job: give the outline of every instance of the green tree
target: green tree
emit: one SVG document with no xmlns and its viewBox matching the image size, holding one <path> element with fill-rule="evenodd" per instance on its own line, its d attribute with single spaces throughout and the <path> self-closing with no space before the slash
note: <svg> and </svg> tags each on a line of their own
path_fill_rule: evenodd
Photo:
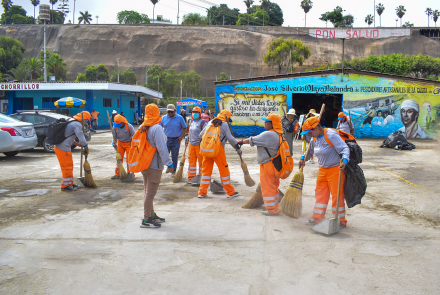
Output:
<svg viewBox="0 0 440 295">
<path fill-rule="evenodd" d="M 380 18 L 380 28 L 381 26 L 381 16 L 385 9 L 385 6 L 384 8 L 383 4 L 379 3 L 380 4 L 376 5 L 376 11 L 378 14 Z"/>
<path fill-rule="evenodd" d="M 150 0 L 153 5 L 153 24 L 154 22 L 154 15 L 155 5 L 160 1 L 158 0 Z"/>
<path fill-rule="evenodd" d="M 164 79 L 163 78 L 163 69 L 157 64 L 153 66 L 148 68 L 147 73 L 147 86 L 145 87 L 158 91 L 159 87 L 159 79 Z"/>
<path fill-rule="evenodd" d="M 57 81 L 62 78 L 58 69 L 65 67 L 66 67 L 66 64 L 62 58 L 57 54 L 52 54 L 48 61 L 47 62 L 48 65 L 53 68 L 53 72 L 55 76 L 56 81 Z"/>
<path fill-rule="evenodd" d="M 370 26 L 373 22 L 374 21 L 374 17 L 370 14 L 368 15 L 367 15 L 365 19 L 365 23 L 367 23 L 369 27 L 370 27 Z"/>
<path fill-rule="evenodd" d="M 119 72 L 119 82 L 123 84 L 134 85 L 136 85 L 137 80 L 137 76 L 136 75 L 133 71 L 132 69 L 127 69 L 127 70 Z M 110 79 L 111 82 L 118 82 L 117 70 L 115 71 L 113 71 L 112 76 Z"/>
<path fill-rule="evenodd" d="M 88 81 L 87 78 L 85 74 L 79 73 L 75 81 L 76 82 L 86 82 Z"/>
<path fill-rule="evenodd" d="M 307 14 L 313 6 L 313 2 L 310 0 L 302 0 L 300 5 L 303 10 L 304 10 L 305 14 L 305 28 L 306 26 L 306 16 Z"/>
<path fill-rule="evenodd" d="M 217 81 L 222 81 L 229 80 L 230 77 L 225 73 L 223 72 L 221 72 L 219 78 L 218 76 Z"/>
<path fill-rule="evenodd" d="M 117 19 L 119 24 L 149 24 L 150 20 L 146 14 L 141 14 L 135 11 L 129 11 L 125 10 L 120 12 L 117 15 Z"/>
<path fill-rule="evenodd" d="M 183 72 L 179 73 L 179 79 L 182 80 L 182 87 L 184 91 L 190 92 L 192 97 L 196 97 L 199 98 L 201 94 L 200 83 L 202 79 L 202 77 L 192 70 L 189 70 L 188 73 Z"/>
<path fill-rule="evenodd" d="M 10 5 L 7 12 L 2 14 L 1 19 L 1 23 L 4 24 L 8 24 L 12 23 L 17 24 L 25 24 L 34 23 L 34 19 L 30 16 L 28 17 L 26 12 L 21 6 L 17 5 Z"/>
<path fill-rule="evenodd" d="M 89 11 L 84 11 L 86 12 L 80 12 L 80 17 L 78 17 L 78 21 L 80 25 L 82 21 L 83 22 L 85 23 L 83 24 L 90 24 L 90 23 L 92 20 L 91 16 L 93 16 L 87 12 Z"/>
<path fill-rule="evenodd" d="M 1 5 L 3 6 L 5 14 L 6 13 L 10 10 L 9 9 L 12 5 L 12 0 L 2 0 Z"/>
<path fill-rule="evenodd" d="M 426 8 L 425 12 L 428 17 L 428 28 L 429 26 L 429 21 L 430 17 L 433 13 L 433 10 L 430 8 Z"/>
<path fill-rule="evenodd" d="M 35 57 L 31 57 L 33 58 L 28 58 L 24 60 L 25 64 L 29 70 L 30 71 L 31 79 L 34 80 L 35 80 L 40 77 L 41 74 L 43 70 L 43 65 L 39 59 Z"/>
<path fill-rule="evenodd" d="M 278 73 L 280 74 L 282 69 L 291 67 L 292 69 L 294 63 L 298 63 L 301 67 L 305 60 L 309 58 L 311 54 L 310 48 L 299 40 L 293 39 L 286 39 L 283 37 L 279 37 L 279 38 L 270 42 L 268 46 L 267 53 L 264 57 L 264 61 L 268 67 L 278 67 Z"/>
<path fill-rule="evenodd" d="M 52 6 L 51 13 L 50 17 L 51 15 L 51 23 L 54 23 L 54 21 L 52 17 L 53 5 L 57 3 L 59 1 L 57 0 L 49 0 L 49 2 Z M 63 14 L 63 18 L 64 20 L 64 16 Z"/>
<path fill-rule="evenodd" d="M 414 24 L 409 22 L 405 22 L 402 26 L 403 27 L 414 27 Z"/>
<path fill-rule="evenodd" d="M 29 69 L 25 66 L 19 66 L 18 68 L 12 69 L 8 71 L 8 74 L 4 75 L 4 78 L 9 81 L 14 81 L 23 82 L 28 81 L 30 77 L 30 73 Z"/>
<path fill-rule="evenodd" d="M 166 69 L 163 73 L 163 78 L 161 78 L 160 83 L 160 93 L 161 91 L 163 95 L 165 99 L 165 100 L 175 94 L 178 90 L 180 85 L 180 81 L 179 77 L 175 71 L 174 69 Z"/>
<path fill-rule="evenodd" d="M 185 15 L 184 14 L 182 24 L 185 25 L 205 25 L 206 23 L 206 17 L 203 16 L 198 13 L 189 13 Z"/>
<path fill-rule="evenodd" d="M 23 55 L 25 51 L 23 44 L 19 41 L 11 37 L 1 36 L 0 39 L 0 63 L 4 66 L 0 66 L 0 72 L 5 73 L 10 70 L 17 67 L 21 63 Z"/>
<path fill-rule="evenodd" d="M 31 3 L 34 7 L 34 19 L 36 18 L 35 15 L 35 11 L 36 5 L 37 7 L 40 3 L 40 0 L 30 0 Z"/>
<path fill-rule="evenodd" d="M 351 27 L 354 21 L 354 20 L 353 16 L 349 14 L 344 16 L 342 7 L 338 6 L 332 11 L 328 12 L 327 12 L 321 15 L 320 20 L 325 21 L 330 21 L 334 26 L 335 27 Z"/>
<path fill-rule="evenodd" d="M 264 11 L 266 11 L 268 9 L 270 1 L 268 0 L 260 0 L 261 5 L 261 9 Z M 265 17 L 261 18 L 263 19 L 263 27 L 265 23 L 264 20 L 265 22 Z"/>
<path fill-rule="evenodd" d="M 281 9 L 278 4 L 271 2 L 269 2 L 268 7 L 264 11 L 268 14 L 269 18 L 267 21 L 265 19 L 265 23 L 272 25 L 282 25 L 284 21 L 283 17 L 283 13 Z M 253 25 L 252 22 L 252 14 L 255 14 L 257 11 L 262 10 L 260 6 L 254 6 L 247 10 L 247 13 L 251 14 L 250 15 L 250 24 Z M 260 24 L 253 24 L 256 25 L 262 25 L 262 23 L 258 23 Z M 262 21 L 262 17 L 261 15 L 261 19 Z"/>
<path fill-rule="evenodd" d="M 405 14 L 406 10 L 403 5 L 398 6 L 395 10 L 396 10 L 396 14 L 400 19 L 400 26 L 402 26 L 402 18 Z"/>
<path fill-rule="evenodd" d="M 233 9 L 229 9 L 226 4 L 220 4 L 219 8 L 216 6 L 212 6 L 208 11 L 208 15 L 212 16 L 211 17 L 211 24 L 214 25 L 236 25 L 236 23 L 238 19 L 239 14 L 239 10 L 235 8 Z"/>
<path fill-rule="evenodd" d="M 57 81 L 63 81 L 66 79 L 67 71 L 67 67 L 64 61 L 58 54 L 52 53 L 47 49 L 46 52 L 46 60 L 47 70 L 48 76 L 55 76 Z M 39 59 L 43 64 L 44 66 L 44 51 L 40 51 Z M 39 80 L 43 78 L 43 76 L 41 76 Z"/>
<path fill-rule="evenodd" d="M 250 8 L 254 2 L 253 0 L 246 0 L 242 2 L 246 3 L 245 4 L 247 8 L 247 12 L 248 24 L 249 26 L 249 13 L 250 15 L 249 10 Z"/>
<path fill-rule="evenodd" d="M 440 15 L 440 11 L 436 10 L 434 11 L 433 12 L 433 20 L 435 23 L 435 28 L 436 26 L 436 22 L 437 22 Z"/>
</svg>

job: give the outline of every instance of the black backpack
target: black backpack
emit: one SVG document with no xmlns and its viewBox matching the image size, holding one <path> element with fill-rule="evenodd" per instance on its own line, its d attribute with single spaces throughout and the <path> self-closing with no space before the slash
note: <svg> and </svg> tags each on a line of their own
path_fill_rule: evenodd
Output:
<svg viewBox="0 0 440 295">
<path fill-rule="evenodd" d="M 46 138 L 48 143 L 54 145 L 62 143 L 67 137 L 65 135 L 65 130 L 68 124 L 68 123 L 76 121 L 77 120 L 70 119 L 60 118 L 62 119 L 57 119 L 56 121 L 49 124 L 46 134 Z M 71 136 L 70 134 L 68 137 Z"/>
</svg>

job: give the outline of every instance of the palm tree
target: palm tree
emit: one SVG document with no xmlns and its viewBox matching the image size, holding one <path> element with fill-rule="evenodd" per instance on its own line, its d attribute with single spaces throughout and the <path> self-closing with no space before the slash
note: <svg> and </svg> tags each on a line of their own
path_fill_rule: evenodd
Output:
<svg viewBox="0 0 440 295">
<path fill-rule="evenodd" d="M 48 61 L 47 60 L 48 65 L 53 67 L 54 69 L 54 74 L 57 81 L 58 79 L 58 68 L 61 67 L 66 66 L 66 62 L 65 64 L 64 61 L 58 54 L 52 54 Z"/>
<path fill-rule="evenodd" d="M 248 20 L 248 27 L 249 25 L 249 10 L 252 5 L 254 2 L 253 0 L 246 0 L 242 2 L 246 3 L 245 4 L 247 8 Z"/>
<path fill-rule="evenodd" d="M 36 79 L 38 74 L 40 74 L 43 68 L 43 63 L 37 58 L 34 57 L 29 59 L 28 60 L 26 64 L 26 65 L 30 72 L 31 77 L 32 81 Z"/>
<path fill-rule="evenodd" d="M 49 1 L 52 6 L 52 10 L 53 12 L 53 5 L 57 3 L 59 1 L 57 0 L 49 0 Z M 52 16 L 51 23 L 53 23 L 53 18 L 52 13 L 51 11 L 51 18 Z"/>
<path fill-rule="evenodd" d="M 303 10 L 304 10 L 305 14 L 305 28 L 306 26 L 306 16 L 307 14 L 313 6 L 313 2 L 310 0 L 303 0 L 300 5 Z"/>
<path fill-rule="evenodd" d="M 153 5 L 153 24 L 154 22 L 154 15 L 155 5 L 160 1 L 158 0 L 150 0 Z"/>
<path fill-rule="evenodd" d="M 400 24 L 402 27 L 402 18 L 405 14 L 406 10 L 403 5 L 401 5 L 396 8 L 396 14 L 400 19 Z"/>
<path fill-rule="evenodd" d="M 433 14 L 433 10 L 430 8 L 426 8 L 425 13 L 427 14 L 428 18 L 428 28 L 429 26 L 429 22 L 430 16 Z"/>
<path fill-rule="evenodd" d="M 91 16 L 93 16 L 87 12 L 89 11 L 85 11 L 84 13 L 82 12 L 80 12 L 80 17 L 78 17 L 79 24 L 81 24 L 81 22 L 84 22 L 84 24 L 90 24 L 90 20 L 91 22 L 92 20 Z"/>
<path fill-rule="evenodd" d="M 189 25 L 199 25 L 203 24 L 204 20 L 204 19 L 200 14 L 196 13 L 190 13 L 185 15 L 184 15 L 183 19 L 182 24 Z"/>
<path fill-rule="evenodd" d="M 433 21 L 435 22 L 435 26 L 436 28 L 436 23 L 440 15 L 440 11 L 436 10 L 434 11 L 433 12 Z"/>
<path fill-rule="evenodd" d="M 269 6 L 270 1 L 268 0 L 260 0 L 262 11 L 263 9 L 263 25 L 264 27 L 264 22 L 265 16 L 264 18 L 265 12 L 265 11 Z"/>
<path fill-rule="evenodd" d="M 23 66 L 18 66 L 17 68 L 9 70 L 8 72 L 11 74 L 5 74 L 4 78 L 9 81 L 11 80 L 15 80 L 21 82 L 23 82 L 29 80 L 30 74 L 30 73 L 29 69 L 25 66 L 21 65 Z"/>
<path fill-rule="evenodd" d="M 39 6 L 40 0 L 32 0 L 30 1 L 31 3 L 34 7 L 34 22 L 35 20 L 35 9 L 38 4 Z"/>
<path fill-rule="evenodd" d="M 374 17 L 370 14 L 365 18 L 365 22 L 368 24 L 369 28 L 370 26 L 373 22 L 374 21 Z"/>
<path fill-rule="evenodd" d="M 384 4 L 378 3 L 380 4 L 376 5 L 376 10 L 380 18 L 380 27 L 381 25 L 381 15 L 385 9 L 383 5 Z"/>
</svg>

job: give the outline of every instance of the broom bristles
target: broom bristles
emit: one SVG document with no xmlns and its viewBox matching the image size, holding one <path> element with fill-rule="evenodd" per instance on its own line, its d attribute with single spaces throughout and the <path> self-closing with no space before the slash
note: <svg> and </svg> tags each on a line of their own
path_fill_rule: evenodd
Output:
<svg viewBox="0 0 440 295">
<path fill-rule="evenodd" d="M 117 153 L 116 151 L 116 158 L 118 166 L 119 172 L 119 179 L 122 180 L 126 178 L 127 177 L 127 173 L 122 162 L 122 158 L 118 151 Z"/>
<path fill-rule="evenodd" d="M 84 181 L 83 183 L 85 187 L 92 188 L 97 188 L 97 186 L 95 182 L 91 173 L 91 168 L 89 162 L 86 160 L 84 163 L 83 168 L 84 166 L 85 176 Z"/>
<path fill-rule="evenodd" d="M 304 175 L 301 168 L 300 170 L 296 172 L 292 179 L 291 183 L 279 205 L 280 210 L 283 214 L 288 216 L 292 218 L 299 218 L 301 214 L 302 206 L 302 191 L 304 179 Z"/>
<path fill-rule="evenodd" d="M 264 203 L 262 194 L 261 189 L 261 184 L 259 183 L 257 188 L 251 199 L 244 205 L 243 204 L 242 208 L 249 209 L 257 208 L 263 205 Z"/>
<path fill-rule="evenodd" d="M 181 159 L 179 168 L 175 175 L 173 179 L 173 183 L 178 183 L 182 180 L 184 167 L 185 159 L 185 155 L 183 155 Z"/>
<path fill-rule="evenodd" d="M 249 187 L 251 187 L 255 185 L 255 183 L 254 181 L 249 174 L 249 172 L 246 164 L 243 160 L 241 163 L 241 165 L 244 175 L 245 184 Z"/>
</svg>

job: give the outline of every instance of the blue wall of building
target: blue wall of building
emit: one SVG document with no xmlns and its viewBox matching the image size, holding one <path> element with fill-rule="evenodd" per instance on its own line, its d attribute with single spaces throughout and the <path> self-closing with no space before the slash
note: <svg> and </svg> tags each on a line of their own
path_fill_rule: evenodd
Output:
<svg viewBox="0 0 440 295">
<path fill-rule="evenodd" d="M 83 108 L 69 108 L 69 115 L 72 116 L 79 112 L 86 110 L 90 112 L 94 109 L 100 113 L 98 124 L 99 128 L 109 128 L 107 110 L 110 115 L 115 108 L 119 113 L 123 112 L 129 123 L 134 124 L 134 112 L 140 109 L 140 98 L 127 93 L 112 91 L 74 90 L 33 90 L 23 91 L 17 90 L 15 91 L 7 91 L 8 103 L 8 114 L 14 113 L 18 110 L 31 110 L 47 108 L 55 108 L 53 102 L 47 102 L 43 103 L 43 98 L 50 98 L 45 100 L 51 100 L 70 96 L 81 99 L 86 101 L 86 106 Z M 110 99 L 112 105 L 104 108 L 104 99 Z M 118 106 L 119 99 L 119 108 Z"/>
</svg>

